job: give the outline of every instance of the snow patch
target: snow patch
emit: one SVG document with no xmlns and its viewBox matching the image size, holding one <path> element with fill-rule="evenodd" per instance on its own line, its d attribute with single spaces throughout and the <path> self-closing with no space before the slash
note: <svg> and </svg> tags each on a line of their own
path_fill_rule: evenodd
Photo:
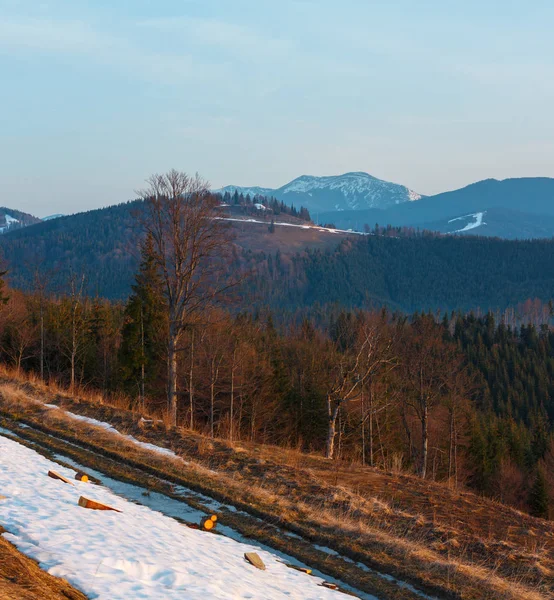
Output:
<svg viewBox="0 0 554 600">
<path fill-rule="evenodd" d="M 65 415 L 69 416 L 69 417 L 104 429 L 109 432 L 125 438 L 136 445 L 148 450 L 161 454 L 182 460 L 183 459 L 170 450 L 165 448 L 138 440 L 132 436 L 123 434 L 108 423 L 91 418 L 75 414 L 67 411 L 63 411 Z M 50 408 L 60 408 L 54 405 L 44 405 Z"/>
<path fill-rule="evenodd" d="M 324 600 L 338 598 L 340 593 L 319 586 L 321 579 L 287 568 L 271 552 L 224 537 L 186 528 L 173 519 L 149 508 L 126 501 L 103 487 L 75 481 L 73 486 L 46 477 L 47 470 L 53 469 L 73 480 L 75 472 L 49 460 L 17 442 L 0 436 L 0 486 L 6 499 L 2 500 L 2 523 L 9 533 L 3 535 L 21 551 L 37 560 L 42 568 L 54 576 L 63 577 L 90 597 L 105 600 L 133 599 L 138 600 L 164 599 L 169 600 L 186 598 L 191 600 L 264 598 L 270 600 L 287 598 L 301 600 Z M 87 510 L 78 506 L 77 500 L 82 495 L 117 508 L 121 513 Z M 258 571 L 244 561 L 244 552 L 256 550 L 266 565 L 267 571 Z"/>
<path fill-rule="evenodd" d="M 422 196 L 407 187 L 378 179 L 364 172 L 353 172 L 338 176 L 315 177 L 311 176 L 301 176 L 278 191 L 284 194 L 292 193 L 312 195 L 312 190 L 327 190 L 339 192 L 345 199 L 348 208 L 354 210 L 362 208 L 383 208 L 391 204 L 398 204 L 408 201 L 418 201 Z M 344 208 L 339 205 L 335 205 L 335 209 Z"/>
<path fill-rule="evenodd" d="M 486 213 L 486 211 L 480 212 L 463 216 L 449 220 L 448 223 L 451 223 L 455 221 L 471 218 L 475 219 L 475 221 L 467 224 L 461 229 L 456 230 L 451 233 L 459 233 L 471 230 L 486 224 L 483 220 L 483 218 Z"/>
<path fill-rule="evenodd" d="M 15 223 L 19 223 L 19 220 L 13 217 L 7 213 L 4 214 L 6 225 L 2 227 L 0 227 L 0 233 L 2 233 L 9 229 L 11 225 Z"/>
</svg>

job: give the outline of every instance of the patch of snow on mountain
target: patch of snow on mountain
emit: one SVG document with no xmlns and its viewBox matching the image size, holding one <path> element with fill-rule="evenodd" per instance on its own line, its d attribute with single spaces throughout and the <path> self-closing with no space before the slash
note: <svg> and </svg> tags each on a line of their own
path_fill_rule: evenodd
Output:
<svg viewBox="0 0 554 600">
<path fill-rule="evenodd" d="M 254 205 L 256 209 L 266 211 L 264 210 L 268 210 L 264 205 L 259 203 L 255 203 Z"/>
<path fill-rule="evenodd" d="M 53 214 L 42 218 L 41 220 L 43 221 L 47 221 L 59 218 L 64 216 L 66 215 L 60 214 Z"/>
<path fill-rule="evenodd" d="M 345 198 L 348 208 L 352 209 L 369 208 L 381 208 L 393 204 L 399 204 L 403 202 L 419 200 L 421 195 L 404 186 L 381 180 L 363 172 L 353 172 L 342 175 L 318 177 L 310 176 L 302 176 L 280 189 L 281 193 L 311 194 L 312 190 L 325 190 L 338 191 Z"/>
<path fill-rule="evenodd" d="M 471 230 L 486 224 L 483 220 L 483 218 L 486 213 L 486 211 L 480 212 L 463 216 L 449 220 L 448 223 L 451 223 L 455 221 L 472 218 L 476 220 L 467 224 L 461 229 L 456 230 L 451 233 L 459 233 Z"/>
<path fill-rule="evenodd" d="M 6 225 L 2 227 L 0 227 L 0 233 L 2 233 L 8 229 L 11 225 L 15 223 L 19 223 L 19 220 L 6 213 L 5 214 L 5 219 Z"/>
</svg>

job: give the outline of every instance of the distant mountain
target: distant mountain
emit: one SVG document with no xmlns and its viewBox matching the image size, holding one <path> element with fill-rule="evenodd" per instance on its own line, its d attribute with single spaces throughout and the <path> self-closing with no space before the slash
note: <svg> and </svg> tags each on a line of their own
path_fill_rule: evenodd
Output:
<svg viewBox="0 0 554 600">
<path fill-rule="evenodd" d="M 303 205 L 313 214 L 322 211 L 358 210 L 371 208 L 384 209 L 399 204 L 422 199 L 421 195 L 402 185 L 381 180 L 363 172 L 352 172 L 341 175 L 320 177 L 304 175 L 277 189 L 258 187 L 249 187 L 227 186 L 216 191 L 222 193 L 228 192 L 232 194 L 236 191 L 244 194 L 268 196 L 272 196 L 289 204 L 293 204 L 298 208 Z"/>
<path fill-rule="evenodd" d="M 554 217 L 554 179 L 546 178 L 523 178 L 502 180 L 489 179 L 475 183 L 461 189 L 423 198 L 417 202 L 395 205 L 384 210 L 372 209 L 366 210 L 330 211 L 319 214 L 319 222 L 333 223 L 338 227 L 362 230 L 366 223 L 372 227 L 376 224 L 385 225 L 415 227 L 449 233 L 496 236 L 511 239 L 516 238 L 527 239 L 531 238 L 550 237 L 554 235 L 554 221 L 549 217 Z M 480 220 L 477 215 L 486 213 L 486 217 Z"/>
<path fill-rule="evenodd" d="M 0 233 L 4 233 L 12 230 L 17 229 L 40 222 L 41 220 L 29 214 L 13 209 L 5 207 L 0 207 Z"/>
<path fill-rule="evenodd" d="M 287 198 L 287 203 L 300 204 L 307 207 L 311 212 L 329 210 L 356 210 L 370 208 L 385 209 L 391 206 L 422 199 L 421 195 L 401 185 L 384 181 L 362 172 L 353 172 L 338 176 L 323 177 L 301 176 L 288 184 L 276 190 L 276 198 L 281 199 Z"/>
<path fill-rule="evenodd" d="M 41 221 L 47 221 L 63 217 L 65 215 L 60 213 L 56 213 L 56 214 L 49 215 L 44 217 L 42 217 Z"/>
</svg>

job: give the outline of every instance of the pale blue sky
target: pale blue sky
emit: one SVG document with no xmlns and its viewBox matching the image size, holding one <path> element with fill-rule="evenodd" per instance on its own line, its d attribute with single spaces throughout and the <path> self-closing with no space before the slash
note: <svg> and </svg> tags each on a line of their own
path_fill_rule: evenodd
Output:
<svg viewBox="0 0 554 600">
<path fill-rule="evenodd" d="M 279 186 L 302 174 L 325 175 L 360 169 L 430 195 L 488 177 L 554 176 L 554 3 L 550 0 L 411 0 L 231 0 L 0 0 L 0 145 L 1 203 L 42 216 L 51 213 L 84 210 L 129 199 L 149 174 L 174 168 L 200 173 L 216 187 L 227 184 Z"/>
</svg>

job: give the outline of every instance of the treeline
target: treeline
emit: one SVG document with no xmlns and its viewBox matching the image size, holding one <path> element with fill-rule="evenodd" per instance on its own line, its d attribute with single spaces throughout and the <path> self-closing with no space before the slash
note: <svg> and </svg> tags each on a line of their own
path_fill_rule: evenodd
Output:
<svg viewBox="0 0 554 600">
<path fill-rule="evenodd" d="M 262 206 L 274 215 L 286 215 L 298 218 L 310 222 L 311 218 L 310 214 L 307 208 L 302 206 L 298 210 L 293 204 L 289 205 L 273 197 L 269 197 L 258 195 L 250 196 L 250 194 L 245 195 L 236 190 L 232 195 L 228 190 L 223 194 L 217 194 L 222 204 L 235 207 L 239 206 L 248 209 L 252 212 L 259 210 L 259 206 Z"/>
<path fill-rule="evenodd" d="M 277 326 L 270 313 L 233 313 L 219 308 L 204 312 L 188 324 L 179 346 L 177 424 L 231 440 L 245 440 L 282 445 L 389 470 L 407 471 L 455 486 L 464 485 L 540 516 L 548 516 L 554 496 L 554 384 L 554 334 L 548 326 L 514 328 L 495 322 L 494 317 L 455 314 L 439 319 L 436 315 L 415 314 L 410 318 L 385 311 L 319 312 L 316 317 Z M 148 244 L 144 244 L 132 294 L 125 304 L 87 297 L 82 276 L 73 276 L 67 284 L 68 295 L 50 298 L 39 284 L 33 294 L 10 291 L 0 313 L 1 359 L 19 370 L 32 371 L 69 388 L 91 388 L 127 401 L 129 406 L 162 416 L 167 409 L 167 313 L 162 283 Z"/>
</svg>

